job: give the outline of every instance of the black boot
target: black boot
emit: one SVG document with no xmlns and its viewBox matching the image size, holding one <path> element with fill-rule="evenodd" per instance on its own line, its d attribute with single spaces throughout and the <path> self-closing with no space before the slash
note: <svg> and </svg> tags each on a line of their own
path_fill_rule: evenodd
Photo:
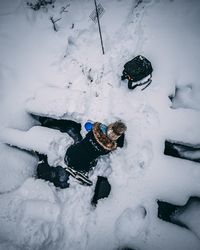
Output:
<svg viewBox="0 0 200 250">
<path fill-rule="evenodd" d="M 61 166 L 55 167 L 51 167 L 46 163 L 40 163 L 37 168 L 37 174 L 38 178 L 43 179 L 47 181 L 49 181 L 53 183 L 56 187 L 65 188 L 69 187 L 68 178 L 69 180 L 69 175 L 67 171 L 63 168 Z"/>
</svg>

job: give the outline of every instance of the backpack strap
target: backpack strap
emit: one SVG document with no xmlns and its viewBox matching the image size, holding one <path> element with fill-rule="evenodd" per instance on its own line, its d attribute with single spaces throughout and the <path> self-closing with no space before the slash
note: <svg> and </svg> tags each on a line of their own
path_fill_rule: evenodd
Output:
<svg viewBox="0 0 200 250">
<path fill-rule="evenodd" d="M 132 84 L 135 82 L 133 80 L 129 78 L 128 81 L 128 88 L 132 90 L 139 86 L 147 85 L 145 87 L 141 89 L 143 91 L 145 89 L 151 84 L 152 80 L 151 77 L 152 79 L 152 74 L 150 74 L 150 78 L 144 82 L 137 84 Z"/>
</svg>

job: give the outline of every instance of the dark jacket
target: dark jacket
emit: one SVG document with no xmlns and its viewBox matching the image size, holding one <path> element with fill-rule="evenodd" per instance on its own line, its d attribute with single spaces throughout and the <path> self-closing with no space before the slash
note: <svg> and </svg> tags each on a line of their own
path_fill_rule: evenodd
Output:
<svg viewBox="0 0 200 250">
<path fill-rule="evenodd" d="M 65 156 L 65 163 L 70 167 L 78 171 L 88 172 L 91 168 L 95 159 L 102 155 L 105 155 L 114 150 L 117 148 L 117 143 L 113 141 L 112 141 L 101 131 L 100 127 L 100 123 L 95 123 L 93 128 L 86 136 L 83 140 L 78 143 L 71 146 L 68 149 Z"/>
</svg>

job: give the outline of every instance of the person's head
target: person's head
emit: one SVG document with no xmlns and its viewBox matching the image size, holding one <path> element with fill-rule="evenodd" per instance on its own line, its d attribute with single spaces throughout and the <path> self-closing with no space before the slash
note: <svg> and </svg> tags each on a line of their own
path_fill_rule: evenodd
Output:
<svg viewBox="0 0 200 250">
<path fill-rule="evenodd" d="M 108 138 L 113 141 L 116 141 L 127 129 L 126 125 L 121 121 L 117 121 L 113 123 L 112 123 L 108 126 L 107 133 Z"/>
</svg>

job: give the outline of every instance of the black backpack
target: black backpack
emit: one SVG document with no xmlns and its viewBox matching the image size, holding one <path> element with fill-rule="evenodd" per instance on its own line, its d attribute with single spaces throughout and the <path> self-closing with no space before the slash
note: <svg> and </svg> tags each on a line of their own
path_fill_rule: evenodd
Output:
<svg viewBox="0 0 200 250">
<path fill-rule="evenodd" d="M 133 89 L 137 87 L 138 86 L 147 85 L 141 90 L 143 90 L 148 86 L 149 86 L 152 81 L 151 79 L 153 70 L 152 66 L 150 61 L 143 56 L 139 55 L 138 56 L 127 62 L 124 66 L 123 74 L 121 77 L 122 80 L 128 79 L 128 87 L 129 89 Z M 142 82 L 141 80 L 147 77 L 148 75 L 149 77 L 146 81 Z M 136 82 L 140 82 L 135 84 L 132 84 Z"/>
</svg>

